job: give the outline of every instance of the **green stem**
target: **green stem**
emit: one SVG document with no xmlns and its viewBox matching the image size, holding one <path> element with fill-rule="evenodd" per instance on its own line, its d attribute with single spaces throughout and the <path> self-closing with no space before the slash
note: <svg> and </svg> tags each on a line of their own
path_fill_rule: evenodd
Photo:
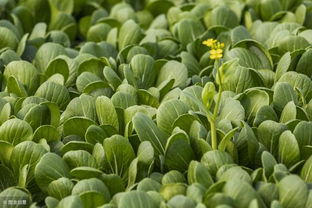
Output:
<svg viewBox="0 0 312 208">
<path fill-rule="evenodd" d="M 222 93 L 222 87 L 220 84 L 218 92 L 218 96 L 216 104 L 214 111 L 214 112 L 213 116 L 215 120 L 217 118 L 220 106 L 221 99 Z"/>
<path fill-rule="evenodd" d="M 219 85 L 217 101 L 216 103 L 212 117 L 213 118 L 209 118 L 210 125 L 211 131 L 211 140 L 212 148 L 213 150 L 217 150 L 217 135 L 216 122 L 220 106 L 222 91 L 221 75 L 219 69 L 219 62 L 216 63 L 217 67 L 217 71 L 219 80 Z"/>
<path fill-rule="evenodd" d="M 212 148 L 213 150 L 217 150 L 217 138 L 216 125 L 215 120 L 214 118 L 210 118 L 209 120 L 210 124 L 211 134 L 211 140 Z"/>
</svg>

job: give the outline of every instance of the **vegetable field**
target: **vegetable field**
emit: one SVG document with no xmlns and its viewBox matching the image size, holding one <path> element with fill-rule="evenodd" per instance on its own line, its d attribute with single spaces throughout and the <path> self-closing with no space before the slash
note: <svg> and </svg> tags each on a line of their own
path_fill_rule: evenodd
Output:
<svg viewBox="0 0 312 208">
<path fill-rule="evenodd" d="M 7 208 L 240 208 L 312 208 L 312 0 L 86 0 L 0 0 L 0 208 Z"/>
</svg>

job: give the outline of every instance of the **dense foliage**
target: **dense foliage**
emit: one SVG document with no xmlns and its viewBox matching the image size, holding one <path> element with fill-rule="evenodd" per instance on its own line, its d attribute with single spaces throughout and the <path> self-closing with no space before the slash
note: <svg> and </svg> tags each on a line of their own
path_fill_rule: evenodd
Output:
<svg viewBox="0 0 312 208">
<path fill-rule="evenodd" d="M 123 0 L 0 0 L 0 79 L 2 88 L 0 98 L 0 207 L 25 207 L 25 205 L 5 205 L 8 201 L 15 202 L 23 198 L 30 207 L 65 208 L 304 208 L 312 208 L 312 4 L 312 0 Z"/>
</svg>

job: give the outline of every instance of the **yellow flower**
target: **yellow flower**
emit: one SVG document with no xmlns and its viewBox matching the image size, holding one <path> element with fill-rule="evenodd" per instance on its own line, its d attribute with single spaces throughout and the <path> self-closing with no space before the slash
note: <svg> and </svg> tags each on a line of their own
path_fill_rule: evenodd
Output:
<svg viewBox="0 0 312 208">
<path fill-rule="evenodd" d="M 218 40 L 210 39 L 209 39 L 204 41 L 203 40 L 202 44 L 208 46 L 209 47 L 213 47 L 217 41 Z"/>
<path fill-rule="evenodd" d="M 222 58 L 223 54 L 223 50 L 219 48 L 217 49 L 213 49 L 209 51 L 210 55 L 210 59 L 218 59 Z"/>
<path fill-rule="evenodd" d="M 223 57 L 223 49 L 225 45 L 224 43 L 218 42 L 217 40 L 211 39 L 209 39 L 204 41 L 201 43 L 211 48 L 210 53 L 210 58 L 213 59 L 219 59 Z"/>
</svg>

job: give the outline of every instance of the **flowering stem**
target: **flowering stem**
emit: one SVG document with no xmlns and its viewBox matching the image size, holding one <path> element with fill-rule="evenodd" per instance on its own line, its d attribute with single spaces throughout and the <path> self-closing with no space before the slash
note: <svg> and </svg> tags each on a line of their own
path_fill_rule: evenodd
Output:
<svg viewBox="0 0 312 208">
<path fill-rule="evenodd" d="M 216 126 L 215 119 L 213 118 L 209 118 L 211 133 L 211 140 L 212 148 L 213 150 L 217 150 L 217 137 Z"/>
<path fill-rule="evenodd" d="M 218 91 L 218 95 L 215 107 L 213 113 L 211 113 L 208 108 L 209 114 L 207 112 L 207 117 L 210 124 L 211 143 L 212 147 L 213 150 L 217 150 L 218 146 L 216 120 L 217 122 L 217 118 L 219 111 L 220 106 L 222 91 L 222 80 L 220 70 L 220 66 L 221 62 L 218 60 L 223 57 L 223 53 L 224 43 L 219 42 L 216 40 L 211 38 L 209 39 L 204 41 L 201 43 L 211 48 L 210 52 L 209 50 L 210 55 L 210 59 L 212 59 L 216 60 L 215 62 L 215 66 L 217 70 L 217 74 L 219 85 Z M 203 92 L 203 98 L 204 104 L 207 104 L 207 100 L 209 93 L 209 86 L 207 83 Z M 213 94 L 215 93 L 214 86 L 213 84 Z M 206 107 L 209 108 L 210 104 Z M 211 99 L 213 100 L 214 95 Z M 207 85 L 207 90 L 206 88 Z"/>
<path fill-rule="evenodd" d="M 210 125 L 211 131 L 211 140 L 212 148 L 213 150 L 217 150 L 217 135 L 216 122 L 220 106 L 222 91 L 221 75 L 219 69 L 219 62 L 220 61 L 216 60 L 217 72 L 219 80 L 219 84 L 218 95 L 216 103 L 213 114 L 212 118 L 209 118 Z"/>
</svg>

